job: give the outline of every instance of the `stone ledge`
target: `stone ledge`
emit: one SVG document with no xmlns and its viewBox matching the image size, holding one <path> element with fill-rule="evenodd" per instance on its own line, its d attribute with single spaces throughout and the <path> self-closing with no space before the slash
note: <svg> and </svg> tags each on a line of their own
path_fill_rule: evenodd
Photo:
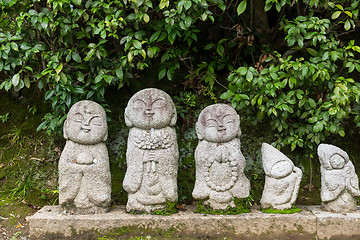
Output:
<svg viewBox="0 0 360 240">
<path fill-rule="evenodd" d="M 191 235 L 202 236 L 248 236 L 246 237 L 257 236 L 277 236 L 289 234 L 306 237 L 301 239 L 312 239 L 316 237 L 320 239 L 328 238 L 334 236 L 345 236 L 360 235 L 360 212 L 343 214 L 339 214 L 324 212 L 320 210 L 319 206 L 304 206 L 300 207 L 303 211 L 299 213 L 289 214 L 268 214 L 260 212 L 258 208 L 252 208 L 250 213 L 235 215 L 211 215 L 197 214 L 193 212 L 194 206 L 187 206 L 187 210 L 169 216 L 149 215 L 139 215 L 127 214 L 123 206 L 113 208 L 109 213 L 92 215 L 69 215 L 61 212 L 59 206 L 45 206 L 34 215 L 26 218 L 30 226 L 30 233 L 32 238 L 36 238 L 48 234 L 57 234 L 68 236 L 94 230 L 106 233 L 108 231 L 125 227 L 133 227 L 141 229 L 154 229 L 164 231 L 171 231 L 177 234 L 187 236 Z"/>
</svg>

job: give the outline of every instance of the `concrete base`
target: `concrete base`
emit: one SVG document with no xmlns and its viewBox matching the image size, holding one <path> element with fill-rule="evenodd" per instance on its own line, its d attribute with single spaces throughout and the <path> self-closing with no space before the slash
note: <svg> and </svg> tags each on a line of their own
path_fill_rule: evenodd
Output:
<svg viewBox="0 0 360 240">
<path fill-rule="evenodd" d="M 132 229 L 155 229 L 158 231 L 162 231 L 175 233 L 179 236 L 221 236 L 246 237 L 248 238 L 253 236 L 255 240 L 260 236 L 271 239 L 271 236 L 279 236 L 296 235 L 298 239 L 323 239 L 335 236 L 343 236 L 360 235 L 360 212 L 343 214 L 339 214 L 322 212 L 318 206 L 299 207 L 304 211 L 299 213 L 289 214 L 268 214 L 260 212 L 258 208 L 251 209 L 251 213 L 247 213 L 238 215 L 213 215 L 197 214 L 193 212 L 194 206 L 188 206 L 187 210 L 169 216 L 149 215 L 135 215 L 126 213 L 123 206 L 113 208 L 109 213 L 92 215 L 71 215 L 61 212 L 59 206 L 46 206 L 40 210 L 34 215 L 27 218 L 30 226 L 30 233 L 32 238 L 36 238 L 50 234 L 58 234 L 66 236 L 92 231 L 108 232 L 112 230 L 123 228 Z"/>
<path fill-rule="evenodd" d="M 322 211 L 319 206 L 308 206 L 308 209 L 316 216 L 317 220 L 317 235 L 319 239 L 324 239 L 337 236 L 337 237 L 344 236 L 352 236 L 357 238 L 355 239 L 360 239 L 360 211 L 358 210 L 352 213 L 335 213 Z"/>
</svg>

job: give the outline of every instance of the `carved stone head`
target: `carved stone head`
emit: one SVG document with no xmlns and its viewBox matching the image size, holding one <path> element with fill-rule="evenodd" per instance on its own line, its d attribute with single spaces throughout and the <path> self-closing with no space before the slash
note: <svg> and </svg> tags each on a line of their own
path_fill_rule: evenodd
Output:
<svg viewBox="0 0 360 240">
<path fill-rule="evenodd" d="M 240 120 L 239 116 L 236 112 L 231 106 L 224 104 L 216 104 L 206 107 L 200 114 L 198 120 L 196 124 L 196 131 L 197 135 L 200 140 L 207 140 L 205 141 L 220 143 L 227 142 L 241 135 L 240 124 Z"/>
<path fill-rule="evenodd" d="M 143 129 L 152 129 L 150 128 L 158 129 L 163 128 L 167 126 L 175 126 L 177 117 L 175 106 L 171 98 L 168 94 L 161 90 L 153 88 L 148 88 L 140 91 L 133 95 L 129 101 L 127 106 L 125 109 L 125 121 L 127 126 L 131 127 L 135 127 Z"/>
<path fill-rule="evenodd" d="M 72 106 L 68 113 L 67 118 L 64 123 L 63 131 L 65 139 L 70 140 L 77 143 L 84 144 L 96 144 L 107 140 L 107 126 L 106 115 L 104 109 L 98 103 L 91 101 L 87 100 L 83 100 L 78 102 Z"/>
<path fill-rule="evenodd" d="M 320 144 L 317 149 L 320 162 L 324 169 L 330 170 L 333 169 L 342 169 L 349 161 L 349 157 L 347 153 L 338 147 L 328 144 Z"/>
</svg>

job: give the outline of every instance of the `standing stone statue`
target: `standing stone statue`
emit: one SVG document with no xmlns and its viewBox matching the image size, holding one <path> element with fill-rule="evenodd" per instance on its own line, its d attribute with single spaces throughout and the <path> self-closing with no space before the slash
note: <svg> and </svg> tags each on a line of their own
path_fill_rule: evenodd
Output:
<svg viewBox="0 0 360 240">
<path fill-rule="evenodd" d="M 127 169 L 123 183 L 123 187 L 128 193 L 128 201 L 126 207 L 127 211 L 151 212 L 165 207 L 167 202 L 176 202 L 178 197 L 177 190 L 177 182 L 178 160 L 179 156 L 176 133 L 174 128 L 177 118 L 175 105 L 169 95 L 161 90 L 153 88 L 149 88 L 140 91 L 131 97 L 125 110 L 125 122 L 130 128 L 126 153 Z"/>
<path fill-rule="evenodd" d="M 246 163 L 244 156 L 242 155 L 239 137 L 241 133 L 239 116 L 233 108 L 225 104 L 215 104 L 205 108 L 200 114 L 196 126 L 196 132 L 199 139 L 200 140 L 195 152 L 196 172 L 196 177 L 195 186 L 192 194 L 195 200 L 206 200 L 203 204 L 208 205 L 214 209 L 225 209 L 228 207 L 235 207 L 234 198 L 242 199 L 249 196 L 250 187 L 250 183 L 244 174 L 244 170 Z"/>
<path fill-rule="evenodd" d="M 92 101 L 85 100 L 76 103 L 72 106 L 64 123 L 63 131 L 66 144 L 59 161 L 59 202 L 62 208 L 73 214 L 91 214 L 108 212 L 111 199 L 111 179 L 108 154 L 105 142 L 107 138 L 107 128 L 106 115 L 104 109 L 98 104 Z"/>
<path fill-rule="evenodd" d="M 272 208 L 280 210 L 289 209 L 294 205 L 297 197 L 302 176 L 302 172 L 300 168 L 296 167 L 290 159 L 285 155 L 278 150 L 267 143 L 263 143 L 261 149 L 263 166 L 265 174 L 265 184 L 261 200 L 260 202 L 263 209 Z"/>
<path fill-rule="evenodd" d="M 357 177 L 354 167 L 347 153 L 341 149 L 333 145 L 327 144 L 320 144 L 318 147 L 318 154 L 321 165 L 321 191 L 322 209 L 326 211 L 339 212 L 351 212 L 356 210 L 357 202 L 355 197 L 360 196 L 358 175 Z"/>
</svg>

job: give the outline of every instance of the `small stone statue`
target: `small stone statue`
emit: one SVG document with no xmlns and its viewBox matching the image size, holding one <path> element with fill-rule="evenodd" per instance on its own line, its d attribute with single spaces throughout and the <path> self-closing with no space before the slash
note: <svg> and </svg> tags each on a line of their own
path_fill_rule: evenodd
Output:
<svg viewBox="0 0 360 240">
<path fill-rule="evenodd" d="M 125 110 L 125 122 L 130 128 L 128 140 L 126 157 L 127 163 L 127 171 L 123 183 L 123 187 L 128 193 L 128 201 L 126 207 L 126 211 L 152 212 L 165 207 L 167 202 L 176 202 L 178 197 L 177 190 L 177 182 L 178 160 L 179 156 L 176 133 L 174 128 L 177 118 L 175 106 L 171 98 L 168 94 L 161 90 L 153 88 L 148 88 L 138 92 L 131 97 Z"/>
<path fill-rule="evenodd" d="M 195 151 L 196 175 L 195 187 L 192 193 L 195 200 L 206 200 L 203 204 L 208 205 L 214 209 L 225 209 L 228 207 L 235 207 L 234 198 L 242 199 L 249 196 L 250 187 L 250 183 L 244 174 L 244 170 L 246 163 L 244 156 L 242 155 L 239 137 L 241 133 L 239 116 L 233 108 L 225 104 L 216 104 L 206 107 L 200 114 L 196 126 L 196 132 L 199 139 L 199 143 Z"/>
<path fill-rule="evenodd" d="M 261 200 L 260 202 L 263 209 L 272 208 L 280 210 L 289 209 L 294 205 L 297 197 L 302 176 L 302 172 L 300 168 L 296 167 L 290 159 L 285 155 L 278 150 L 267 143 L 263 143 L 261 149 L 263 166 L 265 174 L 265 184 Z"/>
<path fill-rule="evenodd" d="M 63 131 L 66 144 L 59 161 L 59 202 L 62 208 L 73 214 L 91 214 L 108 212 L 111 199 L 111 179 L 108 154 L 105 142 L 107 138 L 107 128 L 106 115 L 104 109 L 98 104 L 92 101 L 85 100 L 76 103 L 72 106 L 64 123 Z"/>
<path fill-rule="evenodd" d="M 351 212 L 356 210 L 357 202 L 356 197 L 360 196 L 358 175 L 357 177 L 354 167 L 347 153 L 341 149 L 333 145 L 327 144 L 320 144 L 318 147 L 318 154 L 321 165 L 321 191 L 322 209 L 326 211 L 337 212 Z"/>
</svg>

